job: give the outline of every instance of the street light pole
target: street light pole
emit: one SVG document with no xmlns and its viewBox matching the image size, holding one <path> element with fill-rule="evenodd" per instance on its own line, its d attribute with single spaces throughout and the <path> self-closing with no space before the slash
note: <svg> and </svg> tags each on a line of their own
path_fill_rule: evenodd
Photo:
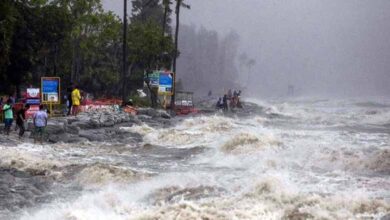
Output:
<svg viewBox="0 0 390 220">
<path fill-rule="evenodd" d="M 126 85 L 127 67 L 127 0 L 124 0 L 124 5 L 123 24 L 123 49 L 123 58 L 122 81 L 122 102 L 125 103 L 126 101 Z"/>
<path fill-rule="evenodd" d="M 180 15 L 180 9 L 182 2 L 182 0 L 177 0 L 176 8 L 175 13 L 176 11 L 176 20 L 175 37 L 174 48 L 173 67 L 173 84 L 171 100 L 171 111 L 174 111 L 175 106 L 175 102 L 176 84 L 176 64 L 178 52 L 178 37 L 179 33 Z"/>
</svg>

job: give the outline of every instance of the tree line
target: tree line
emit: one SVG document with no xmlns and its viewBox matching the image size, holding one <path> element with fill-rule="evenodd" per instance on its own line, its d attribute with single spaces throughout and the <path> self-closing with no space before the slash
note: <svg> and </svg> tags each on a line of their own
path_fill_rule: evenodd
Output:
<svg viewBox="0 0 390 220">
<path fill-rule="evenodd" d="M 132 7 L 129 13 L 127 31 L 127 72 L 122 75 L 122 34 L 123 20 L 111 11 L 105 11 L 100 0 L 1 0 L 0 5 L 0 94 L 9 94 L 15 92 L 19 95 L 22 89 L 30 85 L 39 86 L 41 76 L 60 76 L 62 81 L 62 89 L 74 83 L 79 85 L 85 90 L 97 96 L 120 97 L 124 92 L 129 93 L 135 89 L 143 87 L 144 83 L 144 73 L 156 69 L 176 69 L 176 57 L 184 56 L 178 60 L 179 77 L 189 89 L 198 89 L 202 84 L 211 87 L 222 84 L 234 84 L 237 77 L 234 65 L 238 46 L 238 34 L 232 33 L 223 38 L 218 38 L 216 33 L 202 29 L 197 32 L 189 26 L 181 26 L 172 27 L 171 22 L 174 13 L 178 24 L 180 8 L 191 8 L 182 0 L 132 0 Z M 181 27 L 181 37 L 177 37 Z M 120 85 L 126 81 L 125 88 Z M 180 49 L 180 53 L 176 48 L 176 44 Z M 219 76 L 223 78 L 222 83 Z"/>
<path fill-rule="evenodd" d="M 22 87 L 30 84 L 39 85 L 40 76 L 61 76 L 63 85 L 80 84 L 85 90 L 100 96 L 119 96 L 121 92 L 118 86 L 122 80 L 128 81 L 128 88 L 136 88 L 143 85 L 144 71 L 149 69 L 169 67 L 174 54 L 173 39 L 170 33 L 170 19 L 164 19 L 164 4 L 157 0 L 134 0 L 129 19 L 127 38 L 127 49 L 129 53 L 127 63 L 129 72 L 122 77 L 121 73 L 122 43 L 122 19 L 112 12 L 104 11 L 100 0 L 3 0 L 0 4 L 0 92 L 7 93 L 15 91 L 19 94 Z"/>
</svg>

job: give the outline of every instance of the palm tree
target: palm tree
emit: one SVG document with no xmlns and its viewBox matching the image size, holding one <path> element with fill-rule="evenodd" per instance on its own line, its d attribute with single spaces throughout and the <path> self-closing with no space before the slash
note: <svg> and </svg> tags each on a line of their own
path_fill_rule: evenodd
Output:
<svg viewBox="0 0 390 220">
<path fill-rule="evenodd" d="M 170 8 L 170 4 L 172 4 L 171 0 L 163 0 L 164 13 L 163 20 L 163 25 L 162 23 L 163 27 L 162 34 L 164 35 L 166 31 L 167 22 L 168 18 L 168 14 L 169 14 L 171 10 Z"/>
</svg>

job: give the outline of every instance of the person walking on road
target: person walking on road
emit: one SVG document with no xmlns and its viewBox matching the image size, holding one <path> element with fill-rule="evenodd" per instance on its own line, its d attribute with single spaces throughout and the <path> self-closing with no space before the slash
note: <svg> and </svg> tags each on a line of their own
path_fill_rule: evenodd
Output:
<svg viewBox="0 0 390 220">
<path fill-rule="evenodd" d="M 6 135 L 9 135 L 13 121 L 13 115 L 12 104 L 12 100 L 10 99 L 8 99 L 7 103 L 3 106 L 4 118 L 4 123 L 5 125 L 4 130 Z"/>
<path fill-rule="evenodd" d="M 26 112 L 29 108 L 30 107 L 29 104 L 27 104 L 23 106 L 23 108 L 18 111 L 16 115 L 16 124 L 19 129 L 19 138 L 22 138 L 25 132 L 25 128 L 24 123 L 26 120 L 25 112 L 26 114 Z"/>
<path fill-rule="evenodd" d="M 39 106 L 39 111 L 35 113 L 33 117 L 34 131 L 35 135 L 34 136 L 34 143 L 38 142 L 37 141 L 37 140 L 40 141 L 41 145 L 43 142 L 43 137 L 45 129 L 46 125 L 47 127 L 48 116 L 44 109 L 44 106 L 42 105 Z"/>
</svg>

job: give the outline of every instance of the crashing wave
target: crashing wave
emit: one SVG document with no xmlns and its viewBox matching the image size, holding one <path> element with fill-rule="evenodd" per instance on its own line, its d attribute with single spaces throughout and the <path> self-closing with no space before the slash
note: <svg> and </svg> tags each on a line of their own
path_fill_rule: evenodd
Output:
<svg viewBox="0 0 390 220">
<path fill-rule="evenodd" d="M 240 154 L 241 153 L 248 153 L 257 151 L 265 149 L 268 147 L 277 146 L 281 145 L 281 142 L 279 141 L 274 137 L 270 135 L 266 136 L 258 136 L 253 134 L 247 133 L 241 133 L 236 135 L 230 139 L 222 145 L 221 150 L 226 153 Z"/>
<path fill-rule="evenodd" d="M 117 166 L 108 165 L 104 164 L 92 164 L 94 165 L 89 165 L 82 169 L 76 176 L 77 182 L 86 187 L 96 187 L 108 184 L 109 183 L 114 183 L 118 184 L 122 183 L 127 183 L 135 181 L 145 180 L 149 175 L 140 173 L 129 169 L 125 169 Z"/>
<path fill-rule="evenodd" d="M 2 149 L 2 153 L 0 155 L 0 167 L 7 168 L 11 168 L 23 171 L 28 173 L 33 176 L 40 175 L 50 176 L 60 178 L 62 172 L 58 172 L 58 168 L 69 165 L 67 162 L 58 160 L 54 158 L 44 157 L 40 154 L 35 152 L 24 151 L 14 148 L 8 148 L 6 149 Z"/>
</svg>

